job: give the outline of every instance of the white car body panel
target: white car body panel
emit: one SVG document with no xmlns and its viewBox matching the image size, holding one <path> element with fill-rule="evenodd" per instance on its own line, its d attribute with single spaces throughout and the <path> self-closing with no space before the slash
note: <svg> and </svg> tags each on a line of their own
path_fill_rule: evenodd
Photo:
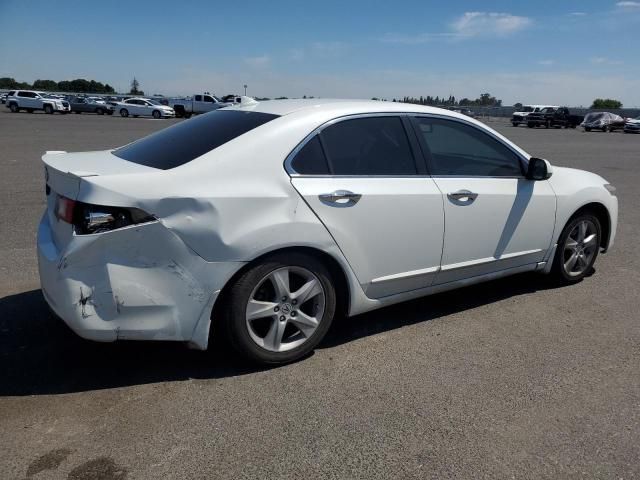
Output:
<svg viewBox="0 0 640 480">
<path fill-rule="evenodd" d="M 327 228 L 348 260 L 367 296 L 375 298 L 430 286 L 440 266 L 444 228 L 444 218 L 442 210 L 442 195 L 432 179 L 417 176 L 413 177 L 385 178 L 292 178 L 293 184 Z M 338 190 L 353 191 L 363 196 L 354 204 L 323 202 L 318 196 Z M 389 255 L 391 242 L 401 242 L 402 248 Z"/>
<path fill-rule="evenodd" d="M 520 179 L 439 178 L 426 176 L 405 178 L 320 178 L 290 177 L 284 166 L 285 159 L 314 129 L 341 116 L 374 113 L 419 113 L 463 120 L 494 135 L 528 160 L 529 155 L 497 132 L 466 116 L 434 108 L 385 102 L 308 100 L 257 102 L 227 108 L 283 115 L 179 167 L 164 171 L 119 159 L 109 151 L 80 153 L 50 152 L 43 157 L 52 191 L 78 201 L 96 205 L 138 208 L 155 216 L 158 220 L 97 234 L 79 235 L 52 214 L 56 199 L 48 197 L 48 212 L 43 216 L 38 233 L 38 252 L 41 281 L 48 303 L 79 335 L 96 340 L 155 339 L 186 341 L 198 348 L 207 348 L 211 312 L 222 288 L 244 265 L 263 255 L 287 247 L 311 248 L 333 259 L 344 274 L 348 288 L 348 314 L 353 315 L 412 298 L 518 272 L 545 268 L 562 228 L 573 213 L 586 204 L 598 201 L 610 212 L 612 229 L 608 247 L 614 242 L 618 200 L 604 188 L 605 180 L 587 172 L 554 167 L 552 179 L 536 182 Z M 353 190 L 363 195 L 355 208 L 324 208 L 317 195 L 341 189 Z M 446 206 L 446 192 L 462 188 L 475 189 L 479 195 L 475 208 Z"/>
<path fill-rule="evenodd" d="M 436 279 L 436 283 L 444 283 L 493 272 L 499 270 L 543 261 L 551 243 L 555 220 L 556 201 L 554 192 L 547 181 L 532 182 L 523 178 L 467 178 L 435 177 L 435 181 L 443 192 L 446 223 L 441 272 Z M 448 198 L 447 194 L 467 189 L 479 196 L 472 202 L 460 202 Z"/>
</svg>

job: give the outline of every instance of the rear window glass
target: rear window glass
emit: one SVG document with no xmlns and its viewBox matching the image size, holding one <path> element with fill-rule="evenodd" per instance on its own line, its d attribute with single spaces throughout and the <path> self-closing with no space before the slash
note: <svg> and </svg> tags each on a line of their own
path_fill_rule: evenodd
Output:
<svg viewBox="0 0 640 480">
<path fill-rule="evenodd" d="M 127 161 L 155 168 L 167 170 L 187 163 L 202 155 L 247 132 L 278 117 L 277 115 L 237 110 L 218 110 L 187 120 L 158 132 L 115 150 L 113 154 Z"/>
</svg>

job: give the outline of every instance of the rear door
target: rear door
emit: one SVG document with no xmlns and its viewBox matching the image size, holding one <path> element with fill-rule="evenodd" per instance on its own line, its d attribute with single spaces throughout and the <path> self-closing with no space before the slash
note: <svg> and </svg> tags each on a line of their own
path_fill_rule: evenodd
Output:
<svg viewBox="0 0 640 480">
<path fill-rule="evenodd" d="M 442 196 L 434 181 L 426 175 L 426 169 L 422 160 L 418 161 L 419 147 L 406 117 L 395 115 L 371 115 L 343 118 L 326 125 L 303 143 L 287 160 L 287 168 L 294 186 L 330 232 L 354 271 L 367 296 L 376 298 L 430 286 L 440 265 L 444 226 Z"/>
</svg>

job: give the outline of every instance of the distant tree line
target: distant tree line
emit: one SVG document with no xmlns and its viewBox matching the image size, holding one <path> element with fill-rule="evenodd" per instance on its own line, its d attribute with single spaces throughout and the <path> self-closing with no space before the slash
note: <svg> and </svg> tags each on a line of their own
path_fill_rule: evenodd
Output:
<svg viewBox="0 0 640 480">
<path fill-rule="evenodd" d="M 108 84 L 104 84 L 93 80 L 78 79 L 72 80 L 68 80 L 57 82 L 53 80 L 43 79 L 39 79 L 30 84 L 26 82 L 19 82 L 12 78 L 3 76 L 0 80 L 0 89 L 30 89 L 46 91 L 52 91 L 94 93 L 115 93 L 115 89 Z"/>
<path fill-rule="evenodd" d="M 416 98 L 414 97 L 404 97 L 400 100 L 393 99 L 394 102 L 397 101 L 414 104 L 436 106 L 482 106 L 497 107 L 502 106 L 502 100 L 500 100 L 488 93 L 482 93 L 479 98 L 473 99 L 463 98 L 458 100 L 452 95 L 447 98 L 445 97 L 440 98 L 439 96 L 434 97 L 430 96 Z"/>
<path fill-rule="evenodd" d="M 591 108 L 594 109 L 617 109 L 622 108 L 623 104 L 620 101 L 612 99 L 604 99 L 598 98 L 593 101 Z"/>
</svg>

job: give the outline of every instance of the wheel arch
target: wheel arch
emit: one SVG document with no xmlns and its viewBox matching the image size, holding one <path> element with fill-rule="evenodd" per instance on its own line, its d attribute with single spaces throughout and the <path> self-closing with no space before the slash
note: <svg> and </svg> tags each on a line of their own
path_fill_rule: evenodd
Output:
<svg viewBox="0 0 640 480">
<path fill-rule="evenodd" d="M 211 312 L 212 332 L 216 330 L 215 323 L 223 317 L 222 313 L 228 293 L 241 275 L 250 268 L 259 263 L 264 259 L 275 254 L 288 253 L 300 253 L 312 256 L 322 262 L 329 270 L 335 285 L 336 295 L 336 314 L 339 316 L 347 316 L 349 312 L 350 302 L 350 287 L 347 275 L 343 267 L 338 260 L 328 253 L 317 248 L 305 246 L 289 246 L 291 247 L 277 248 L 260 255 L 241 267 L 225 284 L 217 298 L 214 304 Z"/>
<path fill-rule="evenodd" d="M 565 225 L 577 216 L 586 212 L 593 214 L 599 221 L 602 230 L 602 234 L 600 244 L 601 247 L 605 253 L 609 245 L 611 232 L 611 216 L 606 206 L 599 202 L 590 202 L 580 207 L 570 216 Z"/>
</svg>

